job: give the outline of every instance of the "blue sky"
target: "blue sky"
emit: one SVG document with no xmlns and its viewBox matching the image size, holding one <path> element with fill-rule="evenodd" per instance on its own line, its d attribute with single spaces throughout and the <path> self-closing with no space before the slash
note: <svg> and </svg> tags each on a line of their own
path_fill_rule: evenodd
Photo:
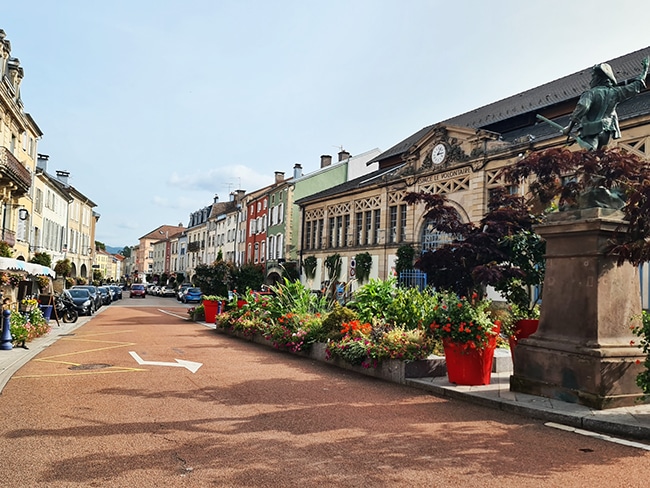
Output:
<svg viewBox="0 0 650 488">
<path fill-rule="evenodd" d="M 83 0 L 24 0 L 3 5 L 0 24 L 25 72 L 21 93 L 24 105 L 44 133 L 38 152 L 50 155 L 48 171 L 70 170 L 72 184 L 95 202 L 100 215 L 96 238 L 110 246 L 136 245 L 138 238 L 162 224 L 187 224 L 190 212 L 210 204 L 217 193 L 222 201 L 237 187 L 251 192 L 272 182 L 276 170 L 291 176 L 294 163 L 302 163 L 304 173 L 318 169 L 322 153 L 335 155 L 341 146 L 354 155 L 376 148 L 386 150 L 421 128 L 649 45 L 650 2 L 547 0 L 543 1 L 331 0 L 117 0 L 102 2 Z M 585 22 L 597 18 L 597 29 Z"/>
</svg>

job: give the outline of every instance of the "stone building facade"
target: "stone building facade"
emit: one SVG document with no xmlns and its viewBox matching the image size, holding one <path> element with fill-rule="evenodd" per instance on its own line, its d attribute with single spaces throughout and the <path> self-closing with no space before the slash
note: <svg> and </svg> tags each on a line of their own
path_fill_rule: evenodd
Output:
<svg viewBox="0 0 650 488">
<path fill-rule="evenodd" d="M 397 251 L 402 245 L 410 245 L 420 252 L 434 249 L 451 237 L 437 232 L 435 222 L 424 222 L 424 205 L 406 205 L 403 199 L 407 193 L 421 191 L 446 195 L 465 222 L 477 222 L 486 212 L 490 189 L 504 184 L 501 174 L 502 169 L 514 163 L 528 152 L 565 144 L 567 139 L 558 130 L 536 119 L 537 113 L 565 127 L 580 95 L 588 87 L 591 74 L 589 68 L 555 81 L 421 129 L 372 160 L 380 166 L 376 171 L 298 200 L 303 221 L 300 239 L 300 260 L 313 255 L 318 263 L 313 287 L 323 286 L 329 279 L 324 263 L 328 256 L 338 254 L 342 261 L 342 273 L 338 280 L 350 282 L 356 287 L 354 265 L 355 255 L 367 252 L 373 257 L 370 278 L 385 279 L 394 274 Z M 650 130 L 650 92 L 645 91 L 636 97 L 620 104 L 617 108 L 623 137 L 612 143 L 643 157 L 648 157 Z M 609 61 L 619 81 L 637 76 L 640 71 L 641 60 L 650 53 L 650 47 Z M 510 187 L 511 192 L 526 193 L 526 187 Z M 578 144 L 572 144 L 571 149 L 579 149 Z"/>
</svg>

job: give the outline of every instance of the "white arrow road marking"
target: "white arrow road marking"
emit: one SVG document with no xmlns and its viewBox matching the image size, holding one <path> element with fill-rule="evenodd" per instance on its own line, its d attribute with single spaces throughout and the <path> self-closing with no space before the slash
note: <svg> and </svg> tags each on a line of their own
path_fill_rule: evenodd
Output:
<svg viewBox="0 0 650 488">
<path fill-rule="evenodd" d="M 195 374 L 202 365 L 202 363 L 195 362 L 184 360 L 175 359 L 176 362 L 147 361 L 143 360 L 136 352 L 130 351 L 129 354 L 136 360 L 138 364 L 143 365 L 167 366 L 176 367 L 183 367 Z"/>
</svg>

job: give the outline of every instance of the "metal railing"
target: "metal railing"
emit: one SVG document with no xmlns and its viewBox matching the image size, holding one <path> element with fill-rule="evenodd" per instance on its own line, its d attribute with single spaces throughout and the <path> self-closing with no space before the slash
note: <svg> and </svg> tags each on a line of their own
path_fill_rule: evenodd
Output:
<svg viewBox="0 0 650 488">
<path fill-rule="evenodd" d="M 400 273 L 399 278 L 399 282 L 400 286 L 406 287 L 417 288 L 421 291 L 425 289 L 427 285 L 427 274 L 419 270 L 409 270 Z"/>
</svg>

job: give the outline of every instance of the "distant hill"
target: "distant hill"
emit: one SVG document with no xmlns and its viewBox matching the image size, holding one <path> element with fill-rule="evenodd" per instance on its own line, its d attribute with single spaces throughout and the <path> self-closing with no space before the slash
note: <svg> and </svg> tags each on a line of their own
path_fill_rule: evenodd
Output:
<svg viewBox="0 0 650 488">
<path fill-rule="evenodd" d="M 111 254 L 119 254 L 124 248 L 124 246 L 120 247 L 115 247 L 106 245 L 106 252 L 110 253 Z"/>
</svg>

